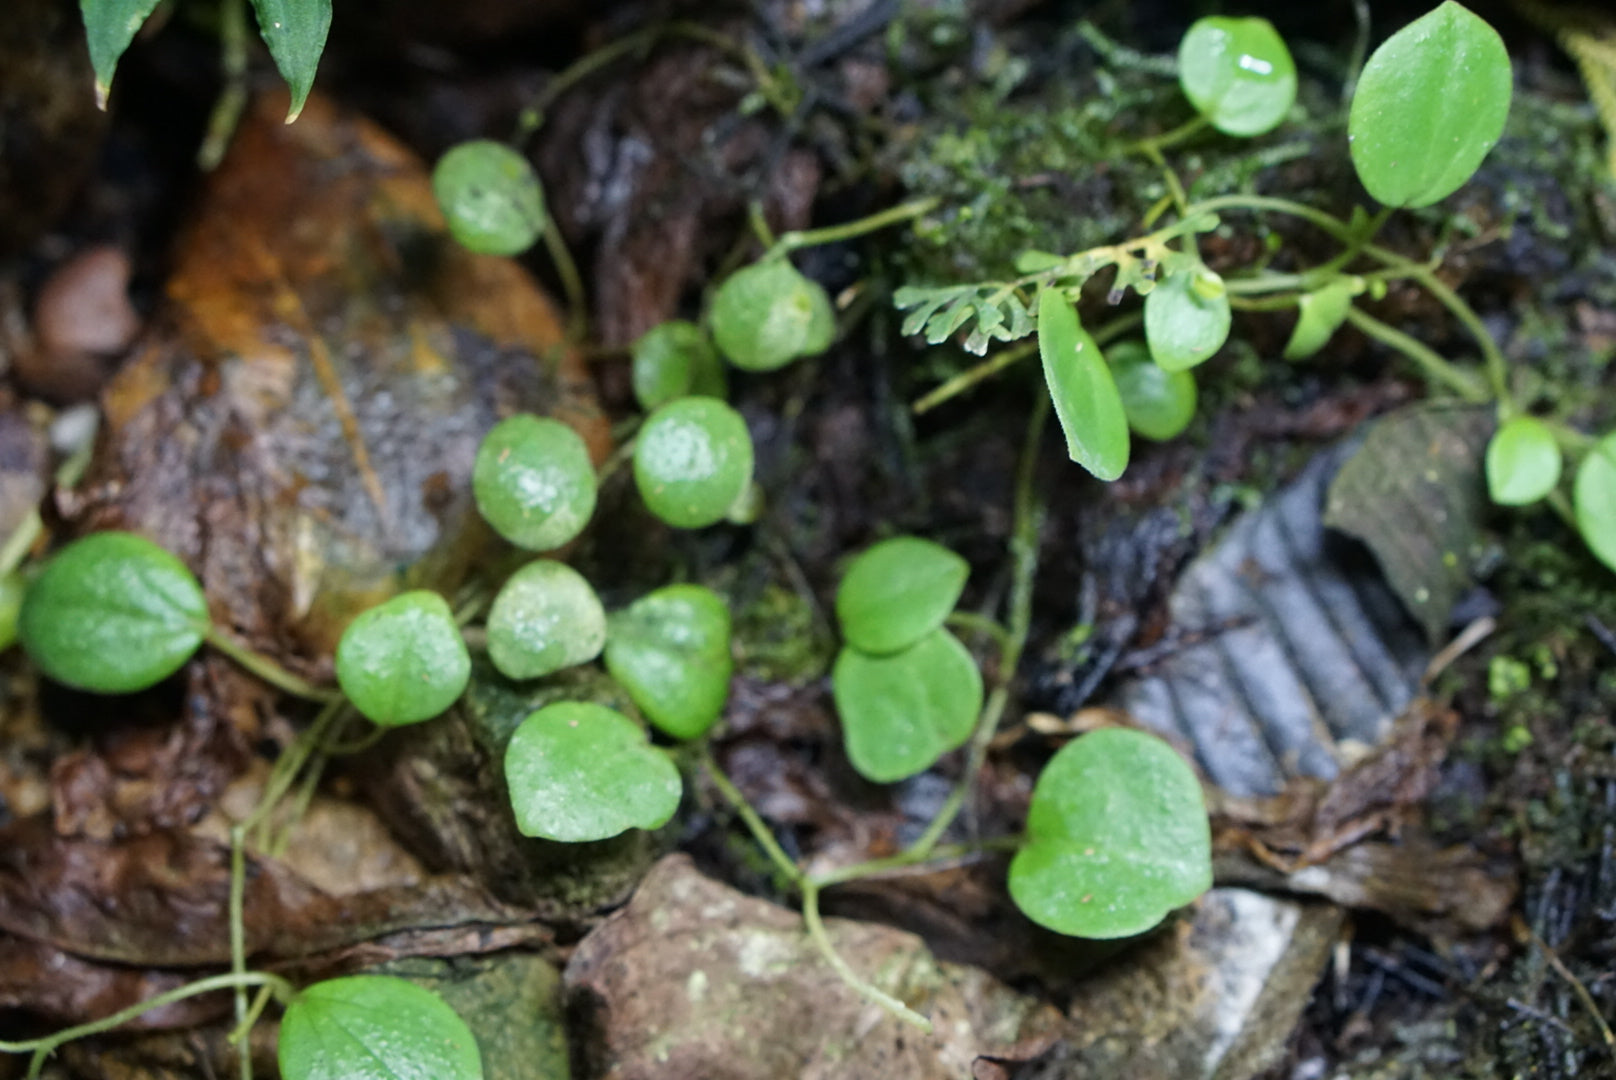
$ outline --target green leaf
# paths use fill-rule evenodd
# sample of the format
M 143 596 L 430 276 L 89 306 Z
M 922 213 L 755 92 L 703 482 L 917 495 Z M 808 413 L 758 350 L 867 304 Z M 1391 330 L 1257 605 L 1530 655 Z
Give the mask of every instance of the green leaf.
M 1365 291 L 1360 278 L 1342 278 L 1333 281 L 1312 292 L 1302 295 L 1298 302 L 1298 321 L 1282 355 L 1287 360 L 1298 360 L 1310 357 L 1320 351 L 1344 322 L 1352 305 L 1353 298 Z
M 294 121 L 302 110 L 313 83 L 329 30 L 332 12 L 331 0 L 252 0 L 262 36 L 291 93 L 290 108 L 287 123 Z
M 211 625 L 205 597 L 196 579 L 179 559 L 145 538 L 124 532 L 102 532 L 75 541 L 57 553 L 27 589 L 19 618 L 20 638 L 29 655 L 49 677 L 68 686 L 99 693 L 127 693 L 147 688 L 177 671 L 200 645 Z
M 1601 439 L 1583 460 L 1576 475 L 1573 493 L 1574 513 L 1578 529 L 1588 547 L 1602 563 L 1616 572 L 1616 432 L 1612 432 Z
M 1488 443 L 1485 465 L 1489 494 L 1495 504 L 1511 506 L 1527 505 L 1546 497 L 1558 484 L 1562 469 L 1562 455 L 1553 431 L 1542 421 L 1530 416 L 1515 416 L 1501 425 Z
M 607 668 L 653 725 L 673 737 L 686 740 L 701 737 L 720 717 L 727 697 L 733 668 L 730 613 L 723 600 L 709 589 L 697 585 L 683 584 L 658 589 L 611 616 L 605 654 Z
M 1461 5 L 1450 0 L 1392 36 L 1373 53 L 1360 75 L 1349 115 L 1349 138 L 1352 161 L 1365 188 L 1382 204 L 1397 207 L 1423 207 L 1451 195 L 1470 178 L 1503 132 L 1512 94 L 1512 74 L 1507 49 L 1493 27 Z
M 611 838 L 630 828 L 655 829 L 666 823 L 676 811 L 682 791 L 678 770 L 664 753 L 650 746 L 643 731 L 623 714 L 597 704 L 567 702 L 548 706 L 528 716 L 512 735 L 505 758 L 505 772 L 518 828 L 524 835 L 565 842 L 586 842 Z
M 1168 275 L 1146 298 L 1144 311 L 1146 336 L 1152 357 L 1165 371 L 1182 371 L 1198 365 L 1216 353 L 1228 339 L 1231 325 L 1231 309 L 1221 278 L 1203 267 Z
M 944 629 L 936 629 L 906 650 L 886 656 L 872 656 L 850 647 L 842 649 L 832 671 L 833 695 L 844 731 L 849 759 L 859 774 L 876 783 L 895 782 L 925 771 L 944 754 L 962 745 L 969 737 L 983 705 L 983 680 L 974 660 L 962 644 Z
M 1059 933 L 1095 939 L 1121 938 L 1144 932 L 1207 890 L 1212 884 L 1210 831 L 1200 785 L 1192 768 L 1163 740 L 1139 731 L 1111 728 L 1089 733 L 1064 746 L 1048 763 L 1035 785 L 1027 822 L 1027 842 L 1012 860 L 1008 885 L 1013 902 L 1032 920 Z
M 678 528 L 701 528 L 721 521 L 750 487 L 754 461 L 752 442 L 742 417 L 725 403 L 711 398 L 687 397 L 670 402 L 652 413 L 639 433 L 634 453 L 634 474 L 638 488 L 648 508 L 662 520 Z
M 81 0 L 80 5 L 86 29 L 87 41 L 95 79 L 95 89 L 98 107 L 105 109 L 118 62 L 140 28 L 161 0 Z
M 1043 289 L 1038 298 L 1038 342 L 1045 380 L 1065 436 L 1070 458 L 1102 480 L 1116 480 L 1126 468 L 1129 456 L 1129 436 L 1125 410 L 1110 371 L 1097 345 L 1081 326 L 1071 303 L 1056 289 Z
M 441 714 L 463 693 L 470 678 L 470 661 L 462 636 L 446 601 L 434 592 L 418 590 L 407 592 L 360 614 L 351 622 L 338 643 L 335 664 L 339 685 L 354 707 L 379 726 L 398 726 L 420 722 Z
M 487 622 L 488 653 L 495 667 L 508 678 L 519 680 L 539 678 L 565 668 L 589 662 L 599 655 L 606 639 L 606 615 L 594 590 L 582 576 L 564 563 L 541 559 L 523 566 L 506 581 L 491 606 Z
M 648 412 L 669 401 L 688 395 L 706 396 L 724 399 L 728 395 L 727 379 L 717 351 L 704 330 L 693 323 L 682 320 L 668 320 L 647 331 L 631 348 L 632 380 L 635 396 L 641 408 Z
M 1194 417 L 1198 399 L 1197 385 L 1193 376 L 1189 371 L 1168 372 L 1152 361 L 1145 343 L 1133 341 L 1120 343 L 1111 349 L 1108 359 L 1130 428 L 1138 435 L 1156 441 L 1166 441 L 1182 433 Z
M 575 539 L 589 522 L 596 505 L 596 472 L 582 438 L 569 426 L 555 419 L 519 414 L 497 423 L 482 440 L 473 469 L 473 492 L 480 513 L 501 536 L 521 548 L 538 551 L 553 550 Z
M 802 356 L 814 355 L 829 347 L 836 327 L 829 297 L 821 286 L 802 275 L 785 259 L 769 259 L 741 269 L 725 280 L 714 296 L 709 321 L 717 347 L 736 366 L 749 371 L 772 371 Z
M 849 567 L 837 593 L 836 610 L 844 638 L 852 647 L 869 654 L 886 654 L 905 650 L 941 626 L 958 601 L 970 570 L 964 558 L 936 543 L 913 536 L 901 536 L 879 542 L 858 556 Z
M 1016 257 L 1014 266 L 1017 274 L 1023 275 L 1041 273 L 1065 265 L 1068 257 L 1044 251 L 1033 249 L 1022 252 Z
M 508 146 L 489 140 L 473 140 L 456 145 L 440 158 L 432 173 L 432 190 L 453 237 L 467 249 L 480 254 L 511 256 L 526 251 L 540 238 L 548 222 L 541 182 L 525 157 Z
M 436 993 L 403 979 L 372 974 L 326 980 L 309 986 L 297 995 L 282 1017 L 278 1043 L 279 1066 L 283 1080 L 482 1080 L 483 1072 L 476 1039 L 463 1020 Z
M 1297 88 L 1296 67 L 1282 38 L 1265 18 L 1204 17 L 1194 23 L 1181 41 L 1179 52 L 1179 74 L 1181 86 L 1193 106 L 1220 131 L 1233 136 L 1250 137 L 1271 131 L 1286 117 L 1295 101 Z

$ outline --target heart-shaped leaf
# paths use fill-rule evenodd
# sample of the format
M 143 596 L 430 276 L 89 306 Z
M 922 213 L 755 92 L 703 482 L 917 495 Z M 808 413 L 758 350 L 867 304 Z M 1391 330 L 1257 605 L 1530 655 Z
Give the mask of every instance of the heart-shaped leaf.
M 124 532 L 101 532 L 66 545 L 29 586 L 19 616 L 19 634 L 26 651 L 49 677 L 71 687 L 101 693 L 128 693 L 149 687 L 176 672 L 198 648 L 211 626 L 206 601 L 198 582 L 181 560 L 145 538 Z
M 688 740 L 700 737 L 719 719 L 726 701 L 733 669 L 730 614 L 725 602 L 708 588 L 683 583 L 654 591 L 611 617 L 605 655 L 607 668 L 653 725 L 673 737 Z
M 487 622 L 488 657 L 503 675 L 518 680 L 539 678 L 559 670 L 587 662 L 599 655 L 606 639 L 606 616 L 594 589 L 579 573 L 563 563 L 539 559 L 521 568 L 508 579 L 491 606 Z
M 682 790 L 678 771 L 665 754 L 649 745 L 644 732 L 623 714 L 596 704 L 567 702 L 548 706 L 530 715 L 513 733 L 505 758 L 505 774 L 518 828 L 524 835 L 566 842 L 585 842 L 610 838 L 630 828 L 655 829 L 666 823 L 676 811 Z
M 1584 459 L 1578 469 L 1573 494 L 1575 518 L 1579 532 L 1590 549 L 1602 563 L 1616 572 L 1616 432 L 1612 432 L 1601 439 Z
M 1047 764 L 1035 785 L 1027 823 L 1027 842 L 1012 861 L 1009 877 L 1011 898 L 1030 919 L 1059 933 L 1104 940 L 1138 934 L 1156 925 L 1171 911 L 1190 902 L 1212 886 L 1210 828 L 1200 785 L 1191 767 L 1163 740 L 1140 731 L 1112 728 L 1089 733 L 1064 746 Z
M 1331 282 L 1312 292 L 1302 295 L 1298 302 L 1298 321 L 1282 355 L 1288 360 L 1300 360 L 1314 355 L 1321 350 L 1346 319 L 1354 297 L 1364 292 L 1363 280 L 1356 278 L 1342 278 Z
M 869 654 L 886 654 L 904 650 L 941 626 L 958 601 L 970 569 L 963 558 L 939 544 L 910 535 L 880 541 L 857 557 L 848 569 L 836 596 L 836 610 L 844 638 L 852 647 Z
M 490 140 L 474 140 L 455 145 L 439 160 L 432 173 L 432 190 L 453 237 L 468 250 L 482 254 L 512 256 L 524 252 L 539 239 L 548 222 L 542 186 L 528 159 L 509 146 Z
M 390 976 L 360 975 L 327 980 L 305 988 L 286 1009 L 279 1032 L 278 1055 L 282 1080 L 482 1080 L 483 1073 L 477 1041 L 466 1024 L 436 993 L 406 980 Z
M 714 346 L 704 330 L 693 323 L 682 320 L 670 320 L 659 324 L 644 334 L 631 348 L 633 390 L 640 407 L 648 412 L 674 399 L 688 395 L 706 396 L 725 399 L 728 392 L 725 370 Z
M 823 287 L 801 274 L 785 259 L 769 259 L 741 269 L 725 280 L 714 296 L 709 321 L 717 347 L 736 366 L 749 371 L 772 371 L 795 359 L 825 351 L 834 336 L 835 322 L 833 307 Z
M 1542 421 L 1530 416 L 1515 416 L 1501 425 L 1488 443 L 1485 460 L 1485 469 L 1490 497 L 1495 504 L 1513 506 L 1527 505 L 1546 497 L 1558 484 L 1562 469 L 1562 453 L 1553 431 Z
M 944 629 L 937 629 L 903 652 L 877 657 L 844 647 L 832 669 L 833 694 L 844 731 L 849 759 L 859 774 L 877 783 L 894 782 L 925 771 L 943 755 L 966 742 L 983 705 L 983 686 L 980 672 L 966 647 Z
M 470 660 L 459 629 L 445 600 L 434 592 L 419 590 L 404 593 L 357 616 L 348 626 L 338 644 L 335 663 L 338 682 L 355 708 L 380 726 L 400 726 L 424 721 L 442 713 L 461 695 L 469 682 Z
M 95 78 L 95 88 L 98 106 L 105 108 L 118 62 L 137 32 L 161 0 L 80 0 L 81 10 L 86 29 L 88 47 Z
M 1136 434 L 1154 441 L 1170 440 L 1183 432 L 1193 418 L 1198 403 L 1198 390 L 1193 376 L 1189 371 L 1167 372 L 1151 359 L 1147 348 L 1142 342 L 1128 341 L 1112 347 L 1108 358 L 1130 427 Z
M 1503 132 L 1512 96 L 1512 74 L 1507 50 L 1501 38 L 1487 22 L 1453 0 L 1449 0 L 1388 39 L 1371 56 L 1359 78 L 1349 116 L 1350 153 L 1359 176 L 1368 192 L 1383 204 L 1396 207 L 1425 207 L 1450 195 L 1470 178 Z
M 536 551 L 552 550 L 565 545 L 580 534 L 595 510 L 597 494 L 596 474 L 584 442 L 571 427 L 555 419 L 523 414 L 506 418 L 491 429 L 480 444 L 473 471 L 473 490 L 479 512 L 501 536 L 521 548 Z
M 331 0 L 252 0 L 262 36 L 278 69 L 288 84 L 291 96 L 288 124 L 300 114 L 311 89 L 328 34 L 332 12 Z
M 1297 83 L 1295 64 L 1282 38 L 1267 20 L 1257 17 L 1236 18 L 1212 16 L 1195 21 L 1181 41 L 1179 52 L 1179 75 L 1182 88 L 1193 106 L 1219 130 L 1230 135 L 1248 137 L 1262 134 L 1276 127 L 1287 115 L 1296 97 Z
M 1203 362 L 1217 352 L 1227 340 L 1231 325 L 1231 308 L 1221 278 L 1202 266 L 1168 275 L 1147 297 L 1145 303 L 1145 332 L 1151 355 L 1156 363 L 1168 372 L 1187 370 Z
M 1037 333 L 1044 375 L 1055 410 L 1065 436 L 1070 458 L 1101 480 L 1116 480 L 1125 471 L 1129 456 L 1129 437 L 1126 413 L 1109 368 L 1098 346 L 1081 326 L 1074 307 L 1057 289 L 1045 289 L 1039 295 Z
M 753 475 L 754 453 L 750 435 L 740 414 L 723 402 L 707 397 L 684 397 L 663 405 L 648 418 L 639 434 L 634 453 L 634 474 L 637 487 L 649 510 L 664 521 L 678 528 L 700 528 L 720 522 L 748 491 Z

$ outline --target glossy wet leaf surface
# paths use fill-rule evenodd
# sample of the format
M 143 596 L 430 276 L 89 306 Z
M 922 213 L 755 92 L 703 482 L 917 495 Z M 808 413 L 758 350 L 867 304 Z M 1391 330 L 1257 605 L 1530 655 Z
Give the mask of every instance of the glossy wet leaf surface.
M 504 419 L 489 432 L 479 447 L 471 482 L 479 511 L 494 529 L 513 544 L 529 550 L 544 551 L 562 547 L 580 534 L 594 513 L 597 497 L 596 473 L 585 444 L 572 428 L 556 420 L 525 414 Z
M 1189 371 L 1167 372 L 1152 360 L 1146 346 L 1139 342 L 1123 342 L 1111 348 L 1108 358 L 1130 427 L 1136 434 L 1154 441 L 1169 440 L 1182 433 L 1194 417 L 1198 399 L 1198 392 L 1194 377 Z
M 606 639 L 606 616 L 594 589 L 579 573 L 561 562 L 539 559 L 521 568 L 507 580 L 494 601 L 487 620 L 488 654 L 498 671 L 512 679 L 534 679 L 589 661 L 599 655 Z
M 904 650 L 941 626 L 958 601 L 969 573 L 969 565 L 957 554 L 934 542 L 906 535 L 879 542 L 852 560 L 836 596 L 836 612 L 845 639 L 851 646 L 870 654 L 886 654 Z
M 658 589 L 611 616 L 605 655 L 607 668 L 653 725 L 677 739 L 694 739 L 706 732 L 721 717 L 734 667 L 731 652 L 731 617 L 727 606 L 717 594 L 702 586 L 683 584 Z
M 1545 497 L 1557 486 L 1562 470 L 1562 454 L 1552 430 L 1542 421 L 1530 416 L 1516 416 L 1502 424 L 1488 443 L 1485 460 L 1485 466 L 1489 495 L 1495 504 L 1512 506 L 1527 505 Z
M 590 703 L 561 703 L 542 708 L 523 721 L 512 736 L 505 757 L 505 774 L 518 827 L 524 835 L 566 842 L 583 842 L 611 838 L 630 828 L 655 829 L 666 823 L 677 809 L 682 789 L 678 770 L 665 754 L 649 745 L 644 732 L 633 721 L 611 709 Z
M 1588 547 L 1603 564 L 1616 572 L 1616 431 L 1601 439 L 1583 460 L 1578 469 L 1574 486 L 1574 508 L 1577 527 Z
M 1216 353 L 1228 339 L 1232 320 L 1230 304 L 1218 276 L 1201 268 L 1170 274 L 1145 299 L 1145 330 L 1151 356 L 1166 371 L 1183 371 L 1200 364 Z
M 1295 100 L 1297 87 L 1295 64 L 1283 40 L 1267 20 L 1256 17 L 1233 18 L 1212 16 L 1203 18 L 1194 23 L 1181 41 L 1178 57 L 1181 87 L 1195 108 L 1223 133 L 1238 136 L 1256 136 L 1271 130 L 1283 121 Z
M 145 538 L 126 532 L 103 532 L 72 542 L 55 555 L 28 588 L 17 620 L 20 637 L 31 658 L 54 680 L 76 688 L 102 693 L 128 693 L 148 687 L 177 671 L 200 645 L 210 625 L 207 602 L 195 577 L 179 559 Z
M 1173 910 L 1194 900 L 1211 886 L 1211 836 L 1199 781 L 1190 766 L 1165 741 L 1141 731 L 1113 728 L 1088 733 L 1067 744 L 1047 763 L 1034 788 L 1027 826 L 1028 841 L 1011 862 L 1009 888 L 1016 905 L 1035 922 L 1067 935 L 1100 939 L 1131 936 L 1152 928 Z
M 456 145 L 439 159 L 432 173 L 432 190 L 455 239 L 474 253 L 496 255 L 516 255 L 530 248 L 540 237 L 548 221 L 541 184 L 530 163 L 520 154 L 506 145 L 489 140 L 475 140 Z
M 1109 368 L 1093 338 L 1082 328 L 1073 305 L 1055 289 L 1041 292 L 1038 304 L 1038 343 L 1046 383 L 1072 459 L 1101 480 L 1116 480 L 1125 471 L 1129 457 L 1129 437 L 1126 413 Z
M 1512 96 L 1512 74 L 1507 48 L 1488 23 L 1452 0 L 1400 30 L 1373 52 L 1358 81 L 1349 116 L 1350 156 L 1368 193 L 1383 204 L 1396 207 L 1422 207 L 1449 196 L 1468 180 L 1502 134 Z
M 983 682 L 971 653 L 946 630 L 936 629 L 905 651 L 876 657 L 845 647 L 836 661 L 832 676 L 834 698 L 843 728 L 849 759 L 860 774 L 876 783 L 890 783 L 920 773 L 968 739 L 983 704 Z
M 715 294 L 709 319 L 716 343 L 725 356 L 738 367 L 753 371 L 774 370 L 797 358 L 822 352 L 830 345 L 835 329 L 834 311 L 823 288 L 800 273 L 785 259 L 773 259 L 743 268 L 726 279 Z
M 718 523 L 747 490 L 752 480 L 754 456 L 750 435 L 740 415 L 725 403 L 706 397 L 687 397 L 670 402 L 651 415 L 640 431 L 634 454 L 634 476 L 642 497 L 655 516 L 678 528 L 699 528 Z
M 252 0 L 261 35 L 291 93 L 288 121 L 294 120 L 302 110 L 312 87 L 329 30 L 332 13 L 331 0 Z
M 97 99 L 105 105 L 119 60 L 148 16 L 156 9 L 161 0 L 80 0 L 90 56 L 95 75 Z
M 336 653 L 336 673 L 343 692 L 360 712 L 380 726 L 413 724 L 436 716 L 448 708 L 465 690 L 470 676 L 470 661 L 461 634 L 446 601 L 434 592 L 420 590 L 404 593 L 355 617 L 339 642 Z
M 390 976 L 362 975 L 325 980 L 303 989 L 287 1009 L 281 1023 L 278 1050 L 282 1080 L 482 1080 L 483 1073 L 478 1045 L 466 1023 L 437 995 L 413 982 Z

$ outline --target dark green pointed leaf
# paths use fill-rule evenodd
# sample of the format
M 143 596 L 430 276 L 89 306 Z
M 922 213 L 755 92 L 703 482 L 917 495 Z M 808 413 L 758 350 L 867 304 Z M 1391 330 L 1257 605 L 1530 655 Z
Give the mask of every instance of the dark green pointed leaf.
M 523 566 L 506 581 L 490 608 L 487 624 L 488 653 L 495 667 L 508 678 L 519 680 L 539 678 L 557 671 L 591 661 L 599 655 L 606 639 L 606 616 L 594 589 L 579 573 L 563 563 L 541 559 Z
M 958 601 L 970 570 L 964 558 L 937 543 L 910 535 L 881 541 L 857 557 L 849 567 L 837 593 L 836 610 L 845 641 L 862 652 L 879 655 L 905 650 L 941 626 Z
M 1231 325 L 1231 309 L 1222 280 L 1214 273 L 1200 266 L 1168 275 L 1148 296 L 1145 303 L 1145 330 L 1151 356 L 1166 371 L 1184 371 L 1201 363 L 1216 353 L 1228 339 Z
M 1154 441 L 1169 440 L 1182 433 L 1192 420 L 1197 406 L 1198 392 L 1193 374 L 1187 371 L 1167 372 L 1152 360 L 1147 347 L 1141 341 L 1121 342 L 1111 348 L 1108 358 L 1130 428 L 1138 435 Z
M 95 89 L 98 106 L 105 108 L 118 62 L 137 32 L 161 0 L 79 0 L 86 29 L 87 41 L 95 79 Z
M 524 835 L 566 842 L 585 842 L 610 838 L 631 828 L 654 829 L 666 823 L 677 809 L 682 790 L 679 772 L 666 755 L 649 744 L 642 729 L 620 713 L 597 704 L 567 702 L 548 706 L 528 716 L 512 735 L 505 758 L 505 773 L 518 828 Z
M 1112 727 L 1087 734 L 1064 746 L 1044 769 L 1035 786 L 1028 817 L 1026 843 L 1011 863 L 1008 886 L 1014 903 L 1032 920 L 1061 934 L 1098 939 L 1126 937 L 1151 929 L 1173 910 L 1191 902 L 1211 886 L 1211 837 L 1200 784 L 1192 768 L 1169 746 L 1154 735 Z
M 283 1016 L 278 1039 L 279 1067 L 283 1080 L 482 1080 L 483 1073 L 477 1041 L 466 1024 L 438 995 L 414 983 L 390 976 L 358 975 L 315 983 L 298 994 Z
M 653 725 L 673 737 L 687 740 L 700 737 L 721 717 L 733 670 L 730 614 L 723 600 L 710 590 L 697 585 L 683 584 L 658 589 L 611 616 L 605 654 L 607 668 Z
M 1616 572 L 1616 432 L 1612 432 L 1601 439 L 1579 466 L 1574 485 L 1574 510 L 1577 527 L 1585 542 L 1598 559 L 1612 570 Z
M 262 36 L 291 93 L 288 124 L 300 114 L 311 89 L 328 34 L 332 11 L 331 0 L 252 0 Z
M 634 474 L 637 486 L 649 510 L 664 521 L 678 528 L 701 528 L 720 522 L 747 492 L 751 484 L 754 462 L 753 446 L 743 418 L 724 402 L 704 397 L 685 397 L 670 402 L 653 412 L 639 432 L 634 453 Z
M 1045 289 L 1039 296 L 1037 333 L 1044 377 L 1065 436 L 1070 458 L 1104 481 L 1116 480 L 1126 468 L 1129 456 L 1129 437 L 1126 413 L 1109 368 L 1097 346 L 1080 324 L 1074 307 L 1057 289 Z
M 1449 196 L 1470 178 L 1503 132 L 1512 94 L 1512 72 L 1505 44 L 1489 24 L 1453 0 L 1449 0 L 1397 33 L 1375 50 L 1359 77 L 1349 116 L 1350 153 L 1359 176 L 1369 193 L 1383 204 L 1396 207 L 1424 207 Z
M 19 616 L 19 632 L 25 650 L 48 676 L 66 685 L 99 693 L 128 693 L 149 687 L 177 671 L 200 645 L 210 626 L 207 604 L 198 581 L 178 558 L 145 538 L 124 532 L 101 532 L 73 542 L 58 552 L 29 586 Z
M 1301 296 L 1298 302 L 1298 321 L 1282 355 L 1288 360 L 1299 360 L 1313 356 L 1323 348 L 1345 320 L 1355 297 L 1363 292 L 1364 286 L 1362 280 L 1357 278 L 1342 278 L 1329 283 L 1319 289 Z
M 967 649 L 945 629 L 937 629 L 903 652 L 876 657 L 849 647 L 842 650 L 832 670 L 833 695 L 844 731 L 849 760 L 860 774 L 876 783 L 896 782 L 924 771 L 946 753 L 967 741 L 983 705 L 983 687 L 980 672 Z
M 473 492 L 479 512 L 502 537 L 519 547 L 535 551 L 554 550 L 579 536 L 594 512 L 597 496 L 596 472 L 584 442 L 570 426 L 554 419 L 521 414 L 505 419 L 491 429 L 480 444 L 473 471 Z
M 335 664 L 339 684 L 356 709 L 379 726 L 398 726 L 420 722 L 441 714 L 462 694 L 470 678 L 470 659 L 458 627 L 445 600 L 433 591 L 409 591 L 360 614 L 351 622 L 337 645 Z
M 1553 431 L 1542 421 L 1530 416 L 1515 416 L 1501 425 L 1488 443 L 1485 465 L 1489 494 L 1495 504 L 1513 506 L 1527 505 L 1546 497 L 1558 484 L 1562 469 L 1562 455 Z
M 1246 137 L 1264 134 L 1280 124 L 1294 103 L 1297 87 L 1296 68 L 1283 39 L 1266 19 L 1255 17 L 1236 18 L 1212 16 L 1199 19 L 1182 38 L 1179 53 L 1179 75 L 1182 88 L 1193 106 L 1219 130 L 1230 135 Z

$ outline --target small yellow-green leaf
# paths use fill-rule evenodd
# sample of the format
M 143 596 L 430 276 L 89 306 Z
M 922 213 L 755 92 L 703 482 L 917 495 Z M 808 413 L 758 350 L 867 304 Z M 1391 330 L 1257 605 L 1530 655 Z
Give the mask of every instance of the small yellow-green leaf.
M 631 348 L 633 390 L 640 407 L 648 412 L 676 398 L 691 395 L 726 398 L 728 391 L 724 367 L 711 340 L 702 328 L 686 320 L 668 320 L 647 331 Z
M 1181 41 L 1179 53 L 1179 75 L 1182 88 L 1192 104 L 1215 128 L 1229 135 L 1248 137 L 1262 134 L 1276 127 L 1287 115 L 1296 97 L 1297 83 L 1295 64 L 1282 38 L 1266 19 L 1255 17 L 1236 18 L 1212 16 L 1194 22 Z
M 300 114 L 311 89 L 328 34 L 332 11 L 331 0 L 252 0 L 262 36 L 278 68 L 289 87 L 291 96 L 288 124 Z
M 1231 309 L 1221 277 L 1203 267 L 1198 266 L 1169 275 L 1150 292 L 1145 301 L 1145 332 L 1151 356 L 1166 371 L 1182 371 L 1200 364 L 1217 352 L 1227 340 L 1231 325 Z
M 652 413 L 640 430 L 634 452 L 634 474 L 637 487 L 648 508 L 665 522 L 679 528 L 702 528 L 722 521 L 751 485 L 755 457 L 750 435 L 740 414 L 723 402 L 708 397 L 685 397 L 669 402 Z
M 500 535 L 520 548 L 536 551 L 552 550 L 570 542 L 582 532 L 595 510 L 597 495 L 596 473 L 582 438 L 569 426 L 555 419 L 519 414 L 496 423 L 480 444 L 473 471 L 473 492 L 479 512 Z
M 118 62 L 135 35 L 161 0 L 81 0 L 81 11 L 86 29 L 87 40 L 95 81 L 97 104 L 105 109 Z
M 1288 360 L 1299 360 L 1313 356 L 1323 348 L 1345 320 L 1355 297 L 1364 291 L 1363 280 L 1356 278 L 1342 278 L 1333 281 L 1312 292 L 1302 295 L 1298 302 L 1298 321 L 1282 355 Z
M 335 661 L 337 681 L 356 709 L 379 726 L 397 726 L 421 722 L 443 713 L 465 690 L 470 676 L 470 660 L 458 627 L 445 600 L 434 592 L 418 590 L 407 592 L 360 614 L 349 624 L 338 644 Z
M 1128 464 L 1130 445 L 1126 413 L 1112 375 L 1098 346 L 1082 327 L 1072 304 L 1056 289 L 1043 289 L 1038 298 L 1038 342 L 1045 380 L 1072 459 L 1101 480 L 1112 481 L 1121 476 Z
M 490 140 L 473 140 L 453 146 L 436 164 L 431 178 L 434 197 L 445 216 L 451 234 L 465 249 L 481 254 L 512 256 L 525 251 L 539 239 L 548 222 L 542 185 L 527 159 L 507 145 Z
M 1140 436 L 1155 441 L 1166 441 L 1182 433 L 1192 420 L 1197 406 L 1198 392 L 1193 374 L 1188 371 L 1168 372 L 1155 363 L 1143 342 L 1128 341 L 1111 348 L 1108 359 L 1131 429 Z
M 1530 416 L 1515 416 L 1501 425 L 1488 443 L 1485 460 L 1485 469 L 1490 497 L 1495 504 L 1513 506 L 1529 505 L 1547 496 L 1559 482 L 1562 469 L 1562 455 L 1553 431 L 1542 421 Z
M 716 344 L 732 364 L 749 371 L 775 370 L 797 358 L 821 353 L 831 344 L 835 327 L 834 312 L 829 298 L 822 286 L 801 274 L 786 259 L 771 259 L 740 269 L 725 280 L 714 295 L 709 321 Z
M 1574 484 L 1573 499 L 1577 527 L 1585 542 L 1598 559 L 1612 570 L 1616 572 L 1616 431 L 1601 438 L 1580 464 Z
M 487 624 L 488 656 L 498 670 L 508 678 L 519 680 L 538 678 L 592 660 L 599 655 L 606 639 L 606 616 L 594 589 L 578 572 L 561 562 L 539 559 L 522 567 L 507 580 L 490 608 Z

